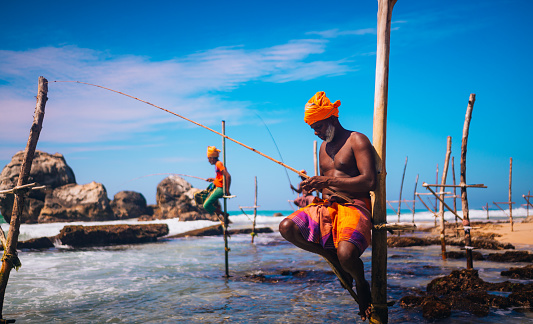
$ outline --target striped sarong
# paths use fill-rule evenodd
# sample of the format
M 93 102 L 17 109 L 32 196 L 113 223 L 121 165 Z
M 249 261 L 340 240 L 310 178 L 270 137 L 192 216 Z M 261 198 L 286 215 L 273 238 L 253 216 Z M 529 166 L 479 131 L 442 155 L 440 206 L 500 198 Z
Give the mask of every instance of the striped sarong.
M 347 241 L 357 246 L 361 255 L 371 243 L 371 233 L 372 225 L 370 208 L 370 198 L 362 199 L 359 204 L 351 204 L 347 203 L 343 204 L 315 198 L 313 202 L 309 205 L 296 211 L 287 217 L 295 222 L 299 228 L 302 235 L 307 241 L 319 244 L 326 249 L 337 249 L 340 241 Z

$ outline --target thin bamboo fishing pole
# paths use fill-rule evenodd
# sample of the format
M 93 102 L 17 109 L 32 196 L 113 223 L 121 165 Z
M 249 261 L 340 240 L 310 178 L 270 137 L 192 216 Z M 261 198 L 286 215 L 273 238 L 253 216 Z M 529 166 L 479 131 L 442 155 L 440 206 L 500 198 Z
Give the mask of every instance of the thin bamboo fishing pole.
M 289 166 L 284 163 L 273 158 L 251 147 L 228 136 L 215 130 L 208 127 L 183 116 L 149 102 L 135 97 L 122 92 L 98 85 L 85 82 L 77 81 L 60 81 L 56 80 L 51 82 L 72 83 L 76 83 L 88 85 L 100 88 L 123 95 L 128 97 L 142 102 L 174 115 L 219 135 L 244 147 L 274 162 L 296 173 L 300 176 L 306 179 L 311 178 L 308 175 L 296 169 Z M 336 192 L 328 188 L 327 189 L 335 195 L 350 202 L 353 200 L 345 195 Z

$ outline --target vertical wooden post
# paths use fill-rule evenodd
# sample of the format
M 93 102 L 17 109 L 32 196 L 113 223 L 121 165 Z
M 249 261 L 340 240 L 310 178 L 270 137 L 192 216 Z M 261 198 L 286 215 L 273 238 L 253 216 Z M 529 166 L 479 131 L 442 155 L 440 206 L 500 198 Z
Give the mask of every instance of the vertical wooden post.
M 435 219 L 435 227 L 437 227 L 437 216 L 435 215 L 438 215 L 438 200 L 435 196 L 435 213 L 434 211 Z M 438 184 L 439 181 L 438 180 L 439 167 L 437 163 L 436 170 L 436 182 L 434 183 Z M 437 192 L 439 191 L 439 187 L 435 187 L 435 191 Z
M 226 178 L 227 177 L 223 176 L 223 196 L 224 194 L 223 203 L 224 220 L 223 233 L 224 238 L 225 256 L 225 276 L 229 278 L 229 257 L 228 236 L 228 226 L 229 224 L 227 210 L 227 198 L 224 197 L 227 195 L 226 188 Z M 226 137 L 224 136 L 222 137 L 223 157 L 223 163 L 225 168 L 227 168 L 226 163 L 226 150 L 225 141 Z M 225 135 L 225 122 L 223 119 L 222 124 L 222 134 Z
M 0 318 L 2 318 L 2 313 L 6 288 L 11 270 L 15 266 L 13 263 L 14 259 L 17 258 L 17 247 L 20 225 L 20 219 L 24 206 L 24 194 L 16 193 L 10 221 L 10 225 L 7 240 L 7 246 L 2 259 L 2 263 L 0 271 Z M 21 186 L 27 183 L 30 173 L 34 155 L 41 129 L 44 116 L 48 90 L 48 82 L 44 77 L 40 76 L 38 80 L 38 92 L 33 124 L 32 124 L 19 175 L 17 186 Z
M 416 181 L 415 180 L 415 185 L 413 197 L 413 209 L 412 222 L 414 225 L 415 221 L 415 207 L 416 197 L 416 193 L 417 185 L 419 177 L 419 174 L 417 174 Z
M 460 181 L 461 187 L 461 197 L 463 217 L 463 226 L 465 234 L 465 247 L 467 262 L 467 269 L 473 269 L 473 264 L 471 240 L 470 229 L 469 211 L 467 195 L 466 180 L 466 164 L 467 144 L 469 132 L 469 128 L 472 115 L 473 108 L 475 101 L 475 94 L 470 94 L 469 101 L 465 118 L 462 140 L 461 151 Z
M 372 194 L 373 220 L 374 224 L 386 224 L 386 130 L 389 64 L 391 23 L 392 11 L 396 0 L 378 0 L 377 29 L 376 72 L 374 107 L 373 138 L 373 143 L 376 153 L 376 164 L 378 173 L 376 190 Z M 370 323 L 388 323 L 387 290 L 387 231 L 373 229 L 372 262 L 372 301 L 373 311 L 370 319 Z
M 254 243 L 255 231 L 256 226 L 257 208 L 257 198 L 258 194 L 257 185 L 257 176 L 254 177 L 255 188 L 255 192 L 254 207 L 254 214 L 252 230 L 252 243 Z
M 510 217 L 511 231 L 514 231 L 513 226 L 512 205 L 512 163 L 513 161 L 511 156 L 510 161 L 509 180 L 509 213 Z
M 530 191 L 528 191 L 528 199 L 526 199 L 527 204 L 526 205 L 527 210 L 526 214 L 526 218 L 530 217 L 529 216 L 529 208 L 530 204 L 529 202 L 529 198 L 531 195 L 530 196 Z
M 404 179 L 407 165 L 408 159 L 408 157 L 406 157 L 401 183 L 400 193 L 399 194 L 398 209 L 397 214 L 398 212 L 398 224 L 400 221 L 401 207 L 401 203 L 403 187 Z M 400 233 L 400 231 L 397 232 Z
M 440 232 L 441 245 L 442 259 L 446 261 L 446 252 L 445 229 L 445 223 L 444 216 L 445 212 L 444 205 L 444 193 L 440 195 L 441 199 L 439 202 L 440 219 L 441 233 Z M 447 138 L 447 148 L 445 160 L 441 181 L 441 185 L 446 185 L 446 181 L 449 164 L 449 159 L 450 161 L 452 139 L 450 135 Z M 444 192 L 446 188 L 442 186 L 440 190 Z
M 486 204 L 487 217 L 487 221 L 489 218 L 489 207 L 487 202 Z
M 457 211 L 456 196 L 457 198 L 456 190 L 457 188 L 455 187 L 456 183 L 456 179 L 454 161 L 454 157 L 452 157 L 452 167 L 453 185 L 454 185 L 453 190 L 453 205 L 455 217 L 455 221 L 456 237 L 460 236 L 459 235 Z

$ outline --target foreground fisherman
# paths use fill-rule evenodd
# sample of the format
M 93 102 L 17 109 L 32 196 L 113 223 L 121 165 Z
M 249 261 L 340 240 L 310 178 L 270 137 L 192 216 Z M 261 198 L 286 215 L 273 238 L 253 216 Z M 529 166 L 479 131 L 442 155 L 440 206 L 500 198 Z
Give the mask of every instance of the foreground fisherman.
M 203 204 L 204 209 L 211 214 L 215 213 L 218 215 L 223 215 L 223 212 L 220 207 L 220 204 L 217 203 L 219 198 L 221 198 L 225 195 L 223 194 L 230 195 L 229 189 L 231 184 L 231 177 L 224 165 L 219 159 L 219 152 L 221 151 L 214 146 L 209 146 L 207 150 L 207 154 L 208 160 L 211 165 L 215 165 L 216 177 L 214 178 L 208 178 L 207 181 L 212 182 L 212 189 Z M 223 190 L 224 181 L 223 180 L 224 175 L 226 177 L 225 186 L 225 190 Z
M 312 177 L 302 182 L 300 187 L 306 190 L 321 190 L 324 200 L 317 198 L 308 206 L 300 209 L 283 220 L 279 227 L 281 235 L 296 246 L 308 251 L 319 254 L 344 272 L 342 274 L 350 285 L 355 278 L 356 288 L 360 303 L 360 315 L 363 321 L 369 318 L 371 310 L 370 287 L 364 276 L 364 266 L 360 257 L 371 242 L 371 213 L 370 192 L 376 188 L 376 174 L 372 144 L 367 137 L 360 133 L 344 129 L 338 121 L 338 109 L 340 102 L 331 103 L 324 92 L 318 92 L 306 103 L 304 120 L 314 131 L 315 135 L 324 141 L 321 145 L 319 155 L 321 176 Z M 332 190 L 350 199 L 349 201 L 333 194 Z

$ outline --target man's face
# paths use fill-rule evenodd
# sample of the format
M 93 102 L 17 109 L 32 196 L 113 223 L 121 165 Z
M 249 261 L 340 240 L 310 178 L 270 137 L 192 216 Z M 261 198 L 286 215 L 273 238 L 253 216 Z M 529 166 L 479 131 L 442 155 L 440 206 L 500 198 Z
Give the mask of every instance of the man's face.
M 216 163 L 217 159 L 216 157 L 208 157 L 208 160 L 211 165 L 214 165 Z
M 335 128 L 331 122 L 329 121 L 331 120 L 325 119 L 327 120 L 322 120 L 314 123 L 310 126 L 314 131 L 315 135 L 321 139 L 322 140 L 327 142 L 331 142 L 332 141 L 335 134 Z

